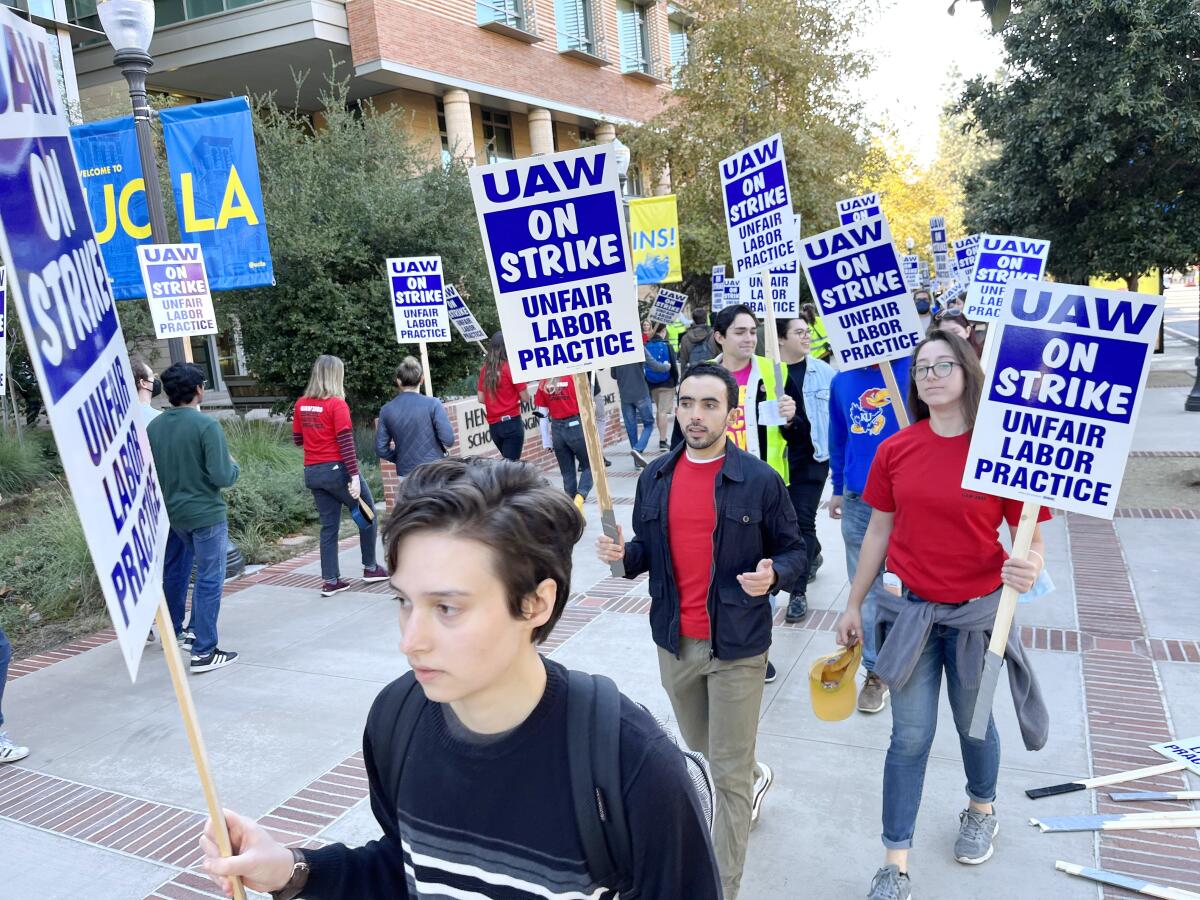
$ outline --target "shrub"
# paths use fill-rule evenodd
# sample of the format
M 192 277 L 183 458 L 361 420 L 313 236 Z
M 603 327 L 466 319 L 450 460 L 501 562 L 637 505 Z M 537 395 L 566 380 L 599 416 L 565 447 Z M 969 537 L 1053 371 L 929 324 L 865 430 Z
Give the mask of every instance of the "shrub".
M 237 460 L 243 472 L 250 468 L 294 468 L 298 470 L 303 466 L 303 451 L 292 443 L 290 426 L 273 420 L 247 420 L 240 418 L 226 418 L 222 422 L 231 455 Z
M 49 476 L 50 466 L 43 451 L 43 442 L 31 431 L 19 442 L 16 433 L 0 432 L 0 495 L 11 495 L 24 493 Z

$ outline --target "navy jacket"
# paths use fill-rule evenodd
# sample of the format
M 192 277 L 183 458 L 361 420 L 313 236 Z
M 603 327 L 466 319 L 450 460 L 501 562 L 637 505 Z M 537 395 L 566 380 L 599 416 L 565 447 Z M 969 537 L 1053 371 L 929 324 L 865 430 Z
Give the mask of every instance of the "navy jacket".
M 404 477 L 419 465 L 443 458 L 447 449 L 454 444 L 454 433 L 443 404 L 437 399 L 413 391 L 403 391 L 383 407 L 380 411 L 376 436 L 376 453 L 379 458 L 394 463 L 399 476 Z
M 769 594 L 751 598 L 743 589 L 735 576 L 754 571 L 761 559 L 770 558 L 777 576 L 776 590 L 786 593 L 807 583 L 807 558 L 793 505 L 782 479 L 770 466 L 727 441 L 725 458 L 718 473 L 714 500 L 717 513 L 713 549 L 714 564 L 707 602 L 714 657 L 730 660 L 751 657 L 765 652 L 771 644 L 772 614 Z M 633 516 L 634 537 L 626 543 L 624 566 L 627 579 L 648 571 L 651 600 L 650 618 L 654 643 L 673 654 L 679 655 L 680 602 L 668 543 L 668 503 L 675 467 L 684 448 L 682 444 L 651 462 L 638 479 Z

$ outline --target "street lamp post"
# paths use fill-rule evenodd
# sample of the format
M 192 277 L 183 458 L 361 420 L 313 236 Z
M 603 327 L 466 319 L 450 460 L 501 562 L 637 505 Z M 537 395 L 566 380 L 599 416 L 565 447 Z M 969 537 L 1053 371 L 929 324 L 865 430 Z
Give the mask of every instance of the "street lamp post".
M 155 10 L 152 0 L 101 0 L 97 8 L 102 27 L 115 51 L 114 64 L 119 67 L 129 86 L 137 142 L 150 222 L 152 240 L 157 244 L 169 243 L 169 238 L 150 123 L 151 115 L 146 93 L 146 77 L 154 63 L 148 51 L 154 28 Z M 191 354 L 185 354 L 183 338 L 170 338 L 168 344 L 171 363 L 184 362 Z
M 1197 342 L 1197 355 L 1196 359 L 1197 373 L 1195 382 L 1185 402 L 1185 411 L 1200 412 L 1200 340 Z M 1198 312 L 1198 328 L 1197 333 L 1198 339 L 1200 339 L 1200 312 Z

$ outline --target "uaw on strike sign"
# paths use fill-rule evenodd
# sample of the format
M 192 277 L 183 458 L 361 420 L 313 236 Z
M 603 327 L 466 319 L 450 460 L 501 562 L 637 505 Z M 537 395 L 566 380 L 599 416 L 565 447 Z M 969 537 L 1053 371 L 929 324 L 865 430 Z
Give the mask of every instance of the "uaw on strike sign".
M 781 135 L 776 134 L 721 161 L 719 169 L 732 258 L 733 279 L 783 265 L 795 257 L 798 228 L 793 213 Z
M 524 382 L 644 361 L 640 321 L 615 161 L 609 145 L 470 168 L 469 175 L 502 329 L 515 382 Z
M 8 290 L 19 316 L 66 475 L 129 672 L 134 678 L 149 629 L 162 595 L 162 565 L 169 525 L 145 430 L 136 411 L 136 395 L 110 284 L 82 191 L 45 32 L 0 7 L 0 246 L 8 273 Z

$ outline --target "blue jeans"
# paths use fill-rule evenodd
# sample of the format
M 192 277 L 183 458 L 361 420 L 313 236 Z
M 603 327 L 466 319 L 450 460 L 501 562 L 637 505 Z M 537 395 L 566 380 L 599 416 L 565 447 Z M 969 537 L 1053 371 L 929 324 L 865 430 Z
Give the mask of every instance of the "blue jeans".
M 0 727 L 3 727 L 4 719 L 2 709 L 2 704 L 4 689 L 10 661 L 12 656 L 12 649 L 5 633 L 0 627 Z
M 841 530 L 844 542 L 849 580 L 853 582 L 862 545 L 873 509 L 861 497 L 859 493 L 847 490 L 844 494 L 843 511 Z M 877 653 L 875 626 L 878 597 L 884 590 L 881 579 L 878 575 L 862 606 L 863 652 L 863 664 L 866 672 L 873 672 Z
M 196 637 L 191 651 L 194 656 L 206 656 L 217 648 L 217 623 L 227 562 L 227 521 L 191 530 L 172 528 L 169 533 L 164 564 L 163 587 L 176 635 L 182 631 L 189 581 L 194 564 L 196 571 L 189 627 Z M 165 641 L 170 639 L 169 635 L 159 636 Z
M 653 401 L 648 397 L 635 403 L 622 401 L 621 406 L 623 420 L 632 449 L 641 452 L 645 450 L 649 442 L 655 423 L 655 418 Z M 643 429 L 639 437 L 638 430 L 639 423 Z
M 358 509 L 358 502 L 348 493 L 349 477 L 342 463 L 319 463 L 305 466 L 304 475 L 305 486 L 312 492 L 320 521 L 320 550 L 322 578 L 325 583 L 332 584 L 340 580 L 338 538 L 343 507 L 349 510 Z M 361 560 L 364 570 L 376 567 L 376 539 L 378 528 L 378 516 L 365 528 L 359 528 Z M 374 501 L 365 479 L 360 479 L 361 497 L 368 506 L 374 509 Z
M 947 694 L 959 736 L 962 759 L 967 778 L 966 791 L 969 798 L 978 803 L 991 803 L 995 800 L 1000 756 L 999 736 L 994 723 L 990 718 L 984 740 L 978 741 L 968 736 L 977 690 L 964 688 L 956 659 L 957 629 L 935 624 L 910 677 L 902 688 L 890 687 L 893 728 L 885 763 L 883 786 L 883 844 L 890 849 L 911 848 L 929 754 L 936 730 L 942 670 L 946 672 Z
M 551 420 L 551 428 L 553 451 L 559 466 L 565 492 L 572 498 L 578 493 L 586 499 L 593 485 L 593 478 L 584 435 L 579 417 L 573 416 L 568 418 Z M 575 474 L 578 463 L 579 475 Z

